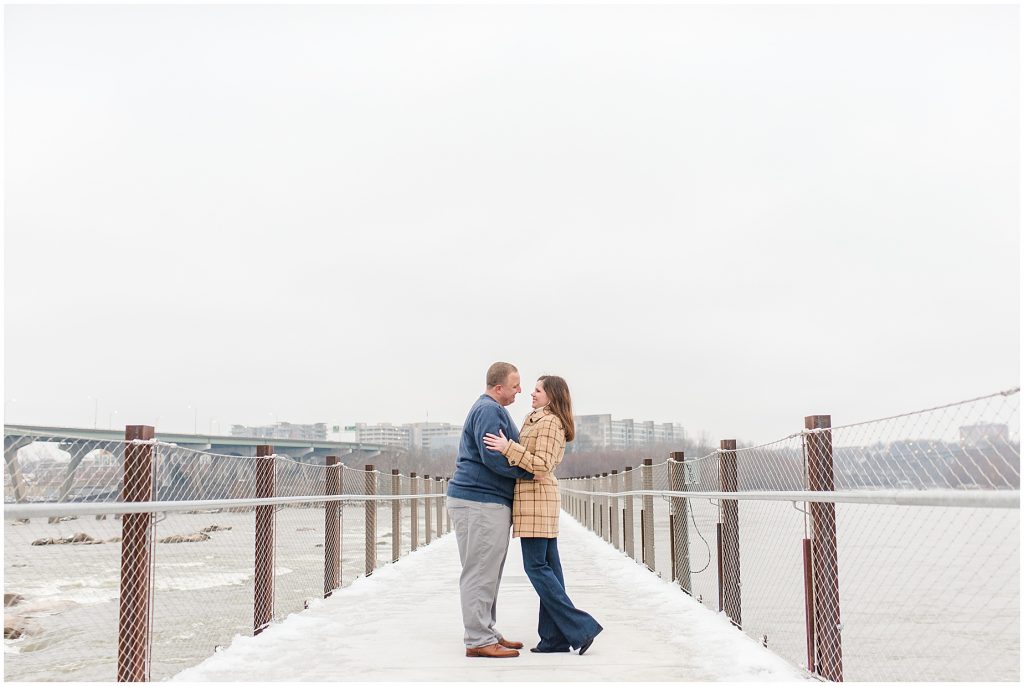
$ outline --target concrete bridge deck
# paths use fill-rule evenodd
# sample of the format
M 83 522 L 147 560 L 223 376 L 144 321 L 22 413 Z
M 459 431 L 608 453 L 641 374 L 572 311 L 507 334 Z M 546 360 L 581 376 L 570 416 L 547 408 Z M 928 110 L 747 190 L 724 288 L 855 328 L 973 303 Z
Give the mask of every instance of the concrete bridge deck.
M 514 659 L 471 659 L 464 656 L 458 586 L 460 565 L 453 533 L 319 602 L 303 613 L 293 615 L 256 637 L 236 637 L 229 647 L 175 676 L 177 681 L 791 681 L 807 678 L 804 674 L 689 597 L 672 584 L 658 578 L 591 533 L 563 512 L 559 542 L 567 587 L 575 603 L 595 616 L 606 627 L 587 654 L 533 654 L 525 649 Z M 513 538 L 499 596 L 498 627 L 508 638 L 525 642 L 527 648 L 536 643 L 537 598 L 523 570 L 519 542 Z

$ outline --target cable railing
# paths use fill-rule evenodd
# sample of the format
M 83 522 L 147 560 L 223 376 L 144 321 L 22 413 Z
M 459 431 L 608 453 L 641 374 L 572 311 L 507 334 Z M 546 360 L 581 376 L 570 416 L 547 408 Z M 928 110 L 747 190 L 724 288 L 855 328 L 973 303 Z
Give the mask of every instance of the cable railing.
M 227 646 L 237 635 L 252 635 L 413 551 L 452 530 L 444 506 L 446 479 L 346 467 L 334 456 L 314 463 L 274 454 L 271 446 L 259 446 L 256 457 L 211 454 L 153 440 L 151 427 L 128 427 L 124 442 L 59 436 L 5 437 L 5 678 L 9 680 L 137 681 L 165 679 Z
M 592 476 L 560 480 L 564 508 L 599 536 L 729 620 L 760 643 L 820 678 L 835 681 L 1019 680 L 1019 518 L 1020 496 L 1019 388 L 987 396 L 873 421 L 832 427 L 829 415 L 806 417 L 804 430 L 765 445 L 738 448 L 735 441 L 722 441 L 719 450 L 694 458 L 676 452 L 659 465 L 648 459 L 641 465 Z
M 819 678 L 833 680 L 1019 680 L 1019 390 L 1015 390 L 870 422 L 831 427 L 829 416 L 807 417 L 803 430 L 771 443 L 747 448 L 722 440 L 719 449 L 696 458 L 673 452 L 669 460 L 561 482 L 564 509 L 617 548 L 659 574 L 763 644 Z M 154 440 L 150 427 L 129 427 L 123 442 L 81 437 L 5 435 L 5 678 L 12 680 L 146 680 L 167 678 L 229 644 L 236 635 L 252 635 L 448 532 L 444 479 L 345 467 L 331 456 L 323 463 L 277 455 L 262 445 L 256 456 L 214 455 Z

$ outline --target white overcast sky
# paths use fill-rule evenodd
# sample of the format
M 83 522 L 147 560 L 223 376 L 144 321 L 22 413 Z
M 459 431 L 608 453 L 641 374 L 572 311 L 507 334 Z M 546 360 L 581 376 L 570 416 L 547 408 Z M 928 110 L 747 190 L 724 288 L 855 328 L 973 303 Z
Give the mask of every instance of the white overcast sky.
M 157 423 L 158 430 L 192 431 L 197 406 L 200 432 L 234 423 L 462 421 L 491 361 L 510 360 L 523 372 L 525 393 L 510 410 L 518 421 L 529 409 L 528 389 L 541 372 L 567 377 L 577 412 L 677 422 L 715 438 L 766 441 L 801 429 L 804 414 L 831 413 L 838 424 L 980 395 L 1019 384 L 1019 9 L 1015 6 L 7 6 L 5 10 L 5 418 L 8 423 L 92 426 L 97 405 L 100 424 Z

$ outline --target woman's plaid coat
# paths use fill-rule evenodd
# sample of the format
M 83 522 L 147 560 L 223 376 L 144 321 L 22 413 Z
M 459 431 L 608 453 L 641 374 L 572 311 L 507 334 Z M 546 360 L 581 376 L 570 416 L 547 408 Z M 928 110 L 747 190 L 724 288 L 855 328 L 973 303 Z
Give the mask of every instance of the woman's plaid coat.
M 557 538 L 559 515 L 561 507 L 559 491 L 554 475 L 555 468 L 563 460 L 565 445 L 565 434 L 560 419 L 545 406 L 532 412 L 525 420 L 520 435 L 519 442 L 510 442 L 503 453 L 510 465 L 519 467 L 534 474 L 535 480 L 516 480 L 512 511 L 513 537 Z

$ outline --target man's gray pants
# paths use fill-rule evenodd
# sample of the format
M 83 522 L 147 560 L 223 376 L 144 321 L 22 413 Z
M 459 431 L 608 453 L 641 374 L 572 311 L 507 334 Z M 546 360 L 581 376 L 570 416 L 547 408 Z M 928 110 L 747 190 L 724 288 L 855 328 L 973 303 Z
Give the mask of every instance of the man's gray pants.
M 495 630 L 496 616 L 496 603 L 502 572 L 508 549 L 511 523 L 511 508 L 502 504 L 471 501 L 448 497 L 447 508 L 454 526 L 462 567 L 460 582 L 460 593 L 465 633 L 464 639 L 467 649 L 496 643 L 503 637 Z

